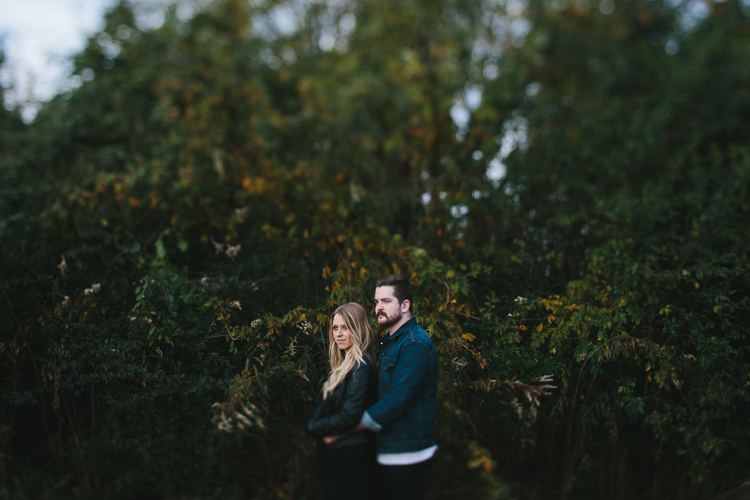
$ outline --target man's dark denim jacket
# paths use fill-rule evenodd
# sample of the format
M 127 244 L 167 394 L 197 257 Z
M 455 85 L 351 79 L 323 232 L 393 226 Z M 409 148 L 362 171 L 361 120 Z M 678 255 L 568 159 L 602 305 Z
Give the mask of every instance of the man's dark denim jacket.
M 378 357 L 379 378 L 378 385 L 378 402 L 367 409 L 367 416 L 382 427 L 377 435 L 377 453 L 399 453 L 419 451 L 434 445 L 434 433 L 439 372 L 437 355 L 432 341 L 412 317 L 394 333 L 381 341 Z

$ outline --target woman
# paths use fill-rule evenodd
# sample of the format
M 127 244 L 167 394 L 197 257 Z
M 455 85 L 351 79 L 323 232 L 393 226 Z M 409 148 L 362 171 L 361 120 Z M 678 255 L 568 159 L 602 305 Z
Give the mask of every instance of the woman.
M 376 400 L 377 382 L 376 365 L 370 351 L 373 335 L 365 309 L 357 303 L 348 303 L 339 307 L 333 314 L 329 331 L 331 373 L 323 387 L 323 399 L 316 409 L 306 428 L 308 434 L 319 439 L 319 448 L 315 470 L 321 481 L 322 498 L 329 500 L 371 498 L 373 493 L 375 470 L 375 453 L 374 436 L 369 430 L 347 434 L 359 423 L 363 413 Z M 347 435 L 331 444 L 324 444 L 322 437 Z

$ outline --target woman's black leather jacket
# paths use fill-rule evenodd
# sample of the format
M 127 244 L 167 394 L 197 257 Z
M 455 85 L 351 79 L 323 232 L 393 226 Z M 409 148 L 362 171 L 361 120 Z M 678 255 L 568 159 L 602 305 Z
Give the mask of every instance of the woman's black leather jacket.
M 368 353 L 363 356 L 364 363 L 359 362 L 356 367 L 349 372 L 342 383 L 325 399 L 319 403 L 311 420 L 307 423 L 306 432 L 313 437 L 320 438 L 327 436 L 342 435 L 353 429 L 360 421 L 365 410 L 377 400 L 377 369 L 374 361 Z M 329 446 L 338 447 L 371 442 L 375 436 L 369 431 L 361 431 L 349 435 Z

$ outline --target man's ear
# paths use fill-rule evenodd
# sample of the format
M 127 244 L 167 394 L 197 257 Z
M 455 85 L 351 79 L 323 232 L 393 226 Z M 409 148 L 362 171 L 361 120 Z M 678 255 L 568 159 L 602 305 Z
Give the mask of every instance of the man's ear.
M 407 299 L 401 303 L 401 310 L 402 314 L 409 311 L 410 307 L 410 301 Z

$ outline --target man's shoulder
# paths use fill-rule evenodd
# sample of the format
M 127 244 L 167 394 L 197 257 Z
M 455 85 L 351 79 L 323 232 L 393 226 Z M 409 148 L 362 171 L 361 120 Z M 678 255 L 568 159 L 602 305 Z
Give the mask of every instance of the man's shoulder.
M 415 322 L 404 337 L 405 344 L 416 344 L 422 346 L 427 347 L 434 350 L 434 345 L 431 338 L 427 334 L 423 328 L 419 324 Z
M 429 337 L 423 328 L 418 322 L 414 321 L 410 326 L 410 333 L 414 336 L 418 336 L 416 335 L 422 336 L 428 339 L 429 339 Z

